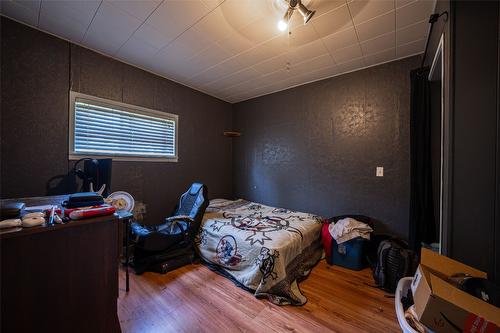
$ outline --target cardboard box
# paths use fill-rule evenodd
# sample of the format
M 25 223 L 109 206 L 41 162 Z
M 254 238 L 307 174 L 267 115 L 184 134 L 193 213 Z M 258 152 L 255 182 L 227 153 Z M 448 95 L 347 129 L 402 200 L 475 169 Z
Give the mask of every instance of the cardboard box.
M 459 289 L 447 282 L 448 278 L 458 273 L 465 273 L 474 277 L 486 278 L 486 273 L 423 248 L 421 254 L 421 261 L 411 285 L 416 311 L 419 321 L 433 331 L 450 333 L 465 332 L 500 332 L 500 309 Z

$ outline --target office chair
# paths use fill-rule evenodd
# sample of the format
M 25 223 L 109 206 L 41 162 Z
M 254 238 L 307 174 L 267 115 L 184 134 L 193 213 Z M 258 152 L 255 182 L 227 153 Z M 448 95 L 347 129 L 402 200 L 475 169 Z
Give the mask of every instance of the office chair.
M 200 226 L 205 211 L 209 203 L 208 198 L 208 190 L 205 185 L 198 183 L 193 183 L 187 192 L 182 195 L 176 208 L 172 216 L 165 218 L 165 222 L 161 225 L 149 226 L 145 226 L 134 222 L 131 226 L 131 231 L 132 241 L 134 245 L 134 253 L 132 265 L 137 274 L 150 270 L 162 273 L 166 272 L 194 261 L 195 256 L 193 240 Z

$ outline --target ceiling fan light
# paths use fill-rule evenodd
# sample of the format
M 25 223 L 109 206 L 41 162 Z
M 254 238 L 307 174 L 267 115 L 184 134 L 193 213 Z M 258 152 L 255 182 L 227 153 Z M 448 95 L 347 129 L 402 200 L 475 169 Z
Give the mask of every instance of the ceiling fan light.
M 288 24 L 290 20 L 294 10 L 292 10 L 294 9 L 289 7 L 285 13 L 282 19 L 278 22 L 277 26 L 280 31 L 284 31 L 288 28 Z
M 306 25 L 310 20 L 315 13 L 315 11 L 308 10 L 300 1 L 298 5 L 298 10 L 303 17 L 304 19 L 304 25 Z
M 287 22 L 285 22 L 282 18 L 280 21 L 279 19 L 277 26 L 280 31 L 284 31 L 286 30 L 288 26 Z

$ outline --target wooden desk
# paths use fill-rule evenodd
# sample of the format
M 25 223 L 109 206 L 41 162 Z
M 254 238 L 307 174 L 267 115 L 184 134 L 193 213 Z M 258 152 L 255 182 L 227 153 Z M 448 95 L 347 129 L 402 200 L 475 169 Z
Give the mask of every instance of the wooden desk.
M 121 332 L 117 314 L 118 282 L 118 234 L 119 222 L 116 216 L 112 215 L 47 227 L 43 226 L 24 229 L 20 231 L 0 235 L 1 262 L 0 267 L 1 331 L 6 333 L 11 332 Z M 37 204 L 46 204 L 40 200 Z

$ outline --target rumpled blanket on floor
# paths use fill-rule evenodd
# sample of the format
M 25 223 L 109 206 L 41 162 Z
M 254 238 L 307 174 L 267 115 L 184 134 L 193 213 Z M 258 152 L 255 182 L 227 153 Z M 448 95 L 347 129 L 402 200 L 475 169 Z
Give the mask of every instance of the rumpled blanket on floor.
M 217 199 L 212 201 L 207 209 L 196 240 L 197 248 L 202 259 L 218 268 L 222 274 L 229 277 L 247 289 L 253 291 L 256 297 L 266 297 L 273 303 L 282 305 L 286 304 L 301 305 L 305 304 L 307 300 L 298 287 L 298 283 L 307 276 L 314 265 L 320 260 L 322 255 L 321 236 L 322 219 L 317 216 L 281 208 L 276 208 L 239 199 L 235 201 Z
M 336 223 L 331 223 L 329 226 L 329 231 L 331 235 L 336 241 L 339 244 L 343 243 L 357 237 L 361 237 L 370 240 L 370 234 L 373 230 L 370 226 L 364 223 L 358 221 L 352 218 L 345 218 L 340 220 Z

